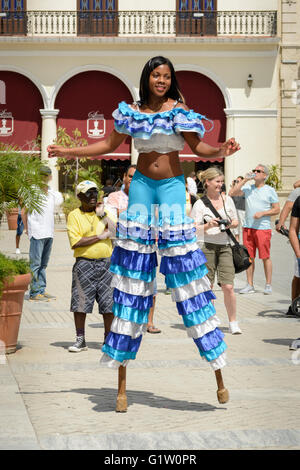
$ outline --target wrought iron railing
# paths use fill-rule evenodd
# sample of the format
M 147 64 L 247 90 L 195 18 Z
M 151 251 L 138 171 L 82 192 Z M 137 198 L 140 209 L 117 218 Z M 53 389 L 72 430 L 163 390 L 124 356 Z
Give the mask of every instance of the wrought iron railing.
M 176 36 L 277 36 L 277 11 L 272 11 L 187 11 L 183 12 L 175 11 L 125 11 L 111 12 L 89 11 L 30 11 L 18 13 L 12 11 L 0 14 L 0 35 L 53 36 L 107 36 L 111 35 L 116 36 Z

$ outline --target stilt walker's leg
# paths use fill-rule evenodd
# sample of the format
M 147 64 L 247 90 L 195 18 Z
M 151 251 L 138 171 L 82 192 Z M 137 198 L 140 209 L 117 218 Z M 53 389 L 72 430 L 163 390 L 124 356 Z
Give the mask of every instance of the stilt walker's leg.
M 217 395 L 219 403 L 223 404 L 228 402 L 229 400 L 229 393 L 227 389 L 224 386 L 221 370 L 222 369 L 219 369 L 215 371 L 215 373 L 218 389 L 217 391 Z
M 118 370 L 118 392 L 116 406 L 116 412 L 126 412 L 127 410 L 127 406 L 126 385 L 126 367 L 120 366 Z

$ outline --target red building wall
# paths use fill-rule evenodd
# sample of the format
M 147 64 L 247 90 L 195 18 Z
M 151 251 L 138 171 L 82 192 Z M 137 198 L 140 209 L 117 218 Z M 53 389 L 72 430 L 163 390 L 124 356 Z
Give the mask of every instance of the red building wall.
M 83 138 L 87 139 L 89 144 L 93 143 L 100 139 L 107 137 L 114 127 L 114 122 L 112 117 L 112 113 L 117 107 L 119 102 L 123 101 L 132 102 L 132 97 L 126 86 L 116 77 L 108 73 L 99 71 L 90 71 L 80 73 L 68 80 L 60 89 L 55 102 L 55 108 L 59 110 L 57 125 L 63 127 L 70 134 L 77 128 L 80 130 Z M 130 146 L 131 139 L 129 137 L 115 152 L 115 158 L 130 158 L 131 151 Z M 104 126 L 104 121 L 94 116 L 96 112 L 103 116 L 105 123 L 105 132 L 97 135 L 97 129 L 102 131 Z M 91 137 L 93 132 L 96 134 L 96 138 Z M 94 121 L 98 121 L 96 128 Z
M 32 81 L 26 77 L 18 73 L 9 71 L 0 71 L 0 142 L 20 147 L 24 150 L 30 150 L 32 147 L 31 142 L 38 137 L 41 133 L 42 118 L 39 110 L 44 108 L 43 100 L 39 91 Z
M 188 107 L 212 120 L 214 124 L 214 128 L 204 136 L 203 141 L 213 146 L 217 146 L 226 140 L 226 118 L 224 108 L 226 107 L 224 98 L 222 92 L 212 80 L 203 74 L 191 71 L 178 71 L 176 74 L 180 88 L 186 101 Z M 191 154 L 191 151 L 186 144 L 185 147 L 181 153 L 182 154 Z M 210 129 L 211 126 L 209 122 L 203 121 L 206 129 Z

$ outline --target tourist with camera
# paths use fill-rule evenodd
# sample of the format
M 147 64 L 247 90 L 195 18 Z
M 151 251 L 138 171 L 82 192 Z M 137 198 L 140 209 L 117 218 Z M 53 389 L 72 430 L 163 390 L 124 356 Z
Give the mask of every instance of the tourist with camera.
M 272 280 L 272 263 L 270 255 L 271 238 L 272 234 L 271 225 L 271 216 L 279 214 L 280 208 L 278 197 L 275 189 L 265 183 L 269 175 L 268 167 L 262 164 L 258 164 L 252 172 L 247 173 L 244 179 L 234 186 L 231 195 L 236 196 L 245 195 L 245 221 L 243 227 L 243 242 L 247 249 L 252 260 L 251 266 L 246 270 L 247 278 L 247 284 L 240 292 L 240 294 L 249 294 L 255 292 L 253 282 L 256 251 L 258 248 L 259 258 L 263 260 L 264 269 L 266 281 L 264 294 L 268 295 L 272 293 L 271 278 Z M 255 184 L 248 185 L 244 185 L 252 179 Z
M 208 270 L 207 276 L 211 284 L 211 289 L 214 283 L 216 273 L 218 283 L 221 287 L 224 295 L 224 302 L 228 316 L 229 322 L 229 331 L 233 334 L 242 334 L 236 318 L 236 298 L 233 287 L 235 272 L 233 261 L 230 239 L 226 232 L 226 229 L 235 229 L 238 225 L 238 218 L 235 206 L 231 196 L 222 196 L 222 186 L 224 182 L 224 176 L 221 170 L 215 167 L 211 167 L 197 176 L 202 181 L 205 192 L 205 196 L 196 201 L 192 210 L 191 217 L 196 221 L 198 242 L 203 242 L 202 250 L 206 257 L 207 261 L 206 265 Z M 210 208 L 210 203 L 220 215 L 220 219 L 216 217 Z

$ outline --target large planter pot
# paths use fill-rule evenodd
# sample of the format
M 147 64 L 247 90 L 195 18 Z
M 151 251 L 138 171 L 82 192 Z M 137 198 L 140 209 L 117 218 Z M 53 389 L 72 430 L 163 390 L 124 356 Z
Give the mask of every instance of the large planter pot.
M 8 226 L 9 230 L 16 230 L 17 228 L 18 210 L 17 208 L 16 208 L 9 211 L 6 211 L 6 214 Z
M 1 299 L 0 300 L 0 339 L 4 344 L 6 354 L 14 353 L 16 350 L 19 330 L 23 305 L 25 291 L 26 291 L 31 280 L 31 273 L 20 275 L 14 277 L 12 282 L 5 284 Z

